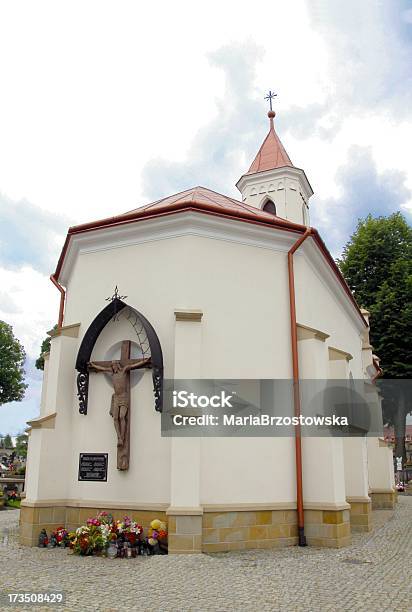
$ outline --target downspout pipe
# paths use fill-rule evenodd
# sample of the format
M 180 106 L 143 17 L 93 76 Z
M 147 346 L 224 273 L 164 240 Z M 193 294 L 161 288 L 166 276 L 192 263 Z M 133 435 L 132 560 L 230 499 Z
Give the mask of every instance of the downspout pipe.
M 51 282 L 55 285 L 60 292 L 60 303 L 59 310 L 58 325 L 58 329 L 62 329 L 61 328 L 63 324 L 64 311 L 65 301 L 65 291 L 64 289 L 59 283 L 56 279 L 54 275 L 51 275 L 50 278 Z
M 298 542 L 299 546 L 307 546 L 304 530 L 303 485 L 302 474 L 302 457 L 300 420 L 301 408 L 299 381 L 298 347 L 297 332 L 296 309 L 295 291 L 294 264 L 293 258 L 294 254 L 302 244 L 313 232 L 312 228 L 308 228 L 305 232 L 293 245 L 288 252 L 288 271 L 289 289 L 291 337 L 292 359 L 294 414 L 298 419 L 298 423 L 295 427 L 295 453 L 296 475 L 297 508 L 298 528 Z

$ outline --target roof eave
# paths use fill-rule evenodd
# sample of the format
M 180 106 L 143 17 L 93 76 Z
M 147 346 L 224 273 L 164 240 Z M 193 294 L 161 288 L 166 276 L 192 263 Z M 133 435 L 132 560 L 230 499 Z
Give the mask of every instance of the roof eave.
M 108 218 L 88 223 L 70 227 L 54 274 L 55 279 L 58 280 L 63 266 L 65 257 L 70 245 L 71 236 L 82 233 L 131 223 L 186 211 L 196 211 L 204 214 L 208 214 L 241 221 L 272 228 L 302 234 L 307 230 L 306 226 L 295 223 L 275 217 L 264 218 L 247 211 L 228 210 L 222 207 L 209 205 L 194 201 L 190 201 L 167 206 L 151 211 L 142 210 L 126 215 Z M 356 301 L 350 289 L 336 263 L 316 229 L 312 228 L 313 239 L 325 258 L 348 297 L 357 311 L 364 326 L 368 326 Z
M 276 217 L 269 216 L 265 218 L 247 210 L 241 211 L 234 209 L 230 209 L 215 205 L 215 206 L 192 200 L 194 201 L 181 202 L 156 208 L 155 210 L 145 209 L 137 210 L 125 215 L 110 217 L 95 221 L 70 227 L 63 246 L 54 275 L 55 279 L 58 280 L 70 242 L 71 236 L 82 233 L 96 230 L 110 228 L 115 226 L 124 225 L 142 220 L 147 220 L 158 217 L 185 211 L 194 210 L 200 212 L 207 213 L 266 226 L 298 232 L 304 231 L 307 227 Z

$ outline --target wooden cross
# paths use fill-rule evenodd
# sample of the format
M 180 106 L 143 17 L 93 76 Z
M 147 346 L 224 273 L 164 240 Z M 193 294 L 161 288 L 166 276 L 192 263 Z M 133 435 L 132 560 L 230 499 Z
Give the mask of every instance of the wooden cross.
M 131 341 L 123 341 L 121 348 L 121 360 L 89 362 L 88 366 L 89 370 L 108 373 L 111 377 L 111 379 L 114 390 L 111 401 L 110 415 L 113 417 L 114 424 L 117 436 L 117 469 L 126 471 L 129 467 L 130 453 L 130 371 L 151 366 L 151 359 L 131 359 Z

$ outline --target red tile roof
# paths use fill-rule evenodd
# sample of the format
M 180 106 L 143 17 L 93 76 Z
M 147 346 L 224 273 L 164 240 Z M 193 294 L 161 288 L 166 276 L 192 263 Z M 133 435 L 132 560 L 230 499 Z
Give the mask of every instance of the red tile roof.
M 86 232 L 119 226 L 187 211 L 194 211 L 224 218 L 287 231 L 302 235 L 307 230 L 306 226 L 278 217 L 242 202 L 203 187 L 197 186 L 120 215 L 70 227 L 53 277 L 57 283 L 72 236 Z M 366 322 L 362 315 L 350 289 L 317 231 L 313 228 L 312 237 L 343 288 L 354 305 L 365 326 Z
M 269 132 L 259 150 L 247 173 L 250 174 L 287 166 L 293 167 L 293 164 L 275 131 L 273 119 L 275 115 L 274 111 L 269 111 L 268 115 L 270 120 L 270 127 Z
M 202 206 L 208 207 L 213 206 L 214 208 L 221 209 L 221 212 L 231 212 L 246 213 L 258 219 L 266 220 L 273 224 L 274 220 L 281 224 L 294 225 L 298 228 L 303 227 L 299 224 L 296 224 L 277 217 L 260 209 L 201 186 L 195 187 L 161 199 L 154 202 L 132 210 L 119 216 L 119 220 L 126 215 L 130 215 L 134 214 L 137 216 L 150 212 L 156 213 L 161 210 L 165 210 L 177 206 L 187 207 L 193 205 L 197 207 Z

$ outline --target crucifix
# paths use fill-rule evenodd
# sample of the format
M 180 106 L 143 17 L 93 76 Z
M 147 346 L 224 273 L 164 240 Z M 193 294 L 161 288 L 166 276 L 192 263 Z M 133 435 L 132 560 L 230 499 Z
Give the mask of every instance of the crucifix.
M 112 416 L 117 436 L 117 470 L 127 470 L 129 467 L 130 449 L 130 372 L 133 370 L 151 367 L 151 357 L 143 359 L 130 359 L 131 347 L 131 341 L 122 341 L 121 356 L 120 360 L 106 361 L 93 361 L 88 363 L 88 369 L 97 372 L 104 372 L 110 375 L 114 391 L 111 401 L 110 415 Z
M 276 96 L 277 98 L 277 94 L 276 94 L 270 90 L 269 90 L 268 94 L 264 97 L 264 99 L 269 101 L 270 109 L 270 111 L 273 111 L 272 106 L 272 98 L 273 100 Z

